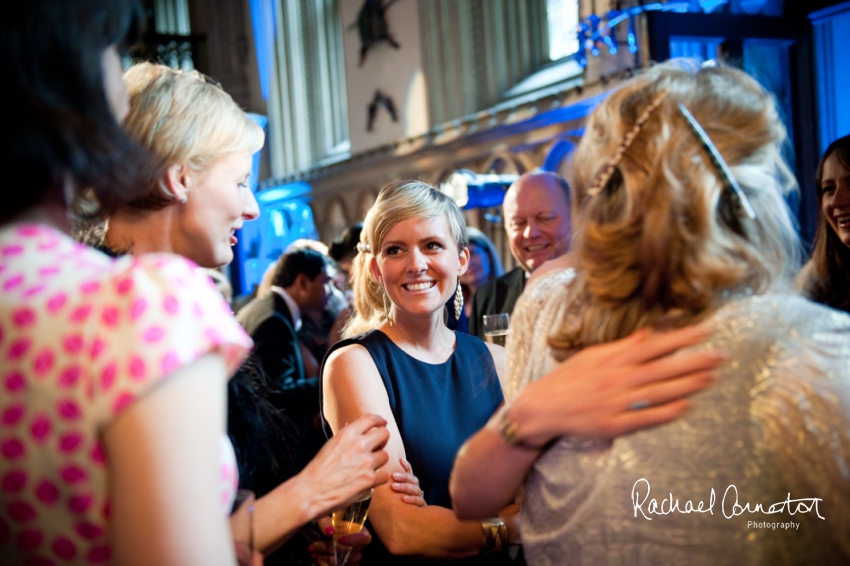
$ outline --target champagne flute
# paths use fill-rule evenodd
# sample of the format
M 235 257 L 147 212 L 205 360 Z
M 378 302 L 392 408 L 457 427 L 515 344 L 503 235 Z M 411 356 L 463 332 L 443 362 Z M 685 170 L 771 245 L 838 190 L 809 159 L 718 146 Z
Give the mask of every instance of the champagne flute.
M 238 566 L 251 566 L 254 551 L 253 522 L 253 510 L 255 499 L 254 491 L 239 488 L 230 515 L 230 524 Z
M 333 541 L 335 561 L 337 566 L 345 566 L 353 547 L 339 543 L 339 539 L 347 535 L 359 533 L 362 529 L 368 514 L 368 510 L 374 490 L 370 489 L 365 492 L 355 501 L 346 507 L 337 510 L 332 513 L 332 523 L 334 528 Z
M 483 315 L 483 329 L 486 342 L 493 343 L 504 347 L 509 329 L 509 314 L 505 313 L 489 315 Z

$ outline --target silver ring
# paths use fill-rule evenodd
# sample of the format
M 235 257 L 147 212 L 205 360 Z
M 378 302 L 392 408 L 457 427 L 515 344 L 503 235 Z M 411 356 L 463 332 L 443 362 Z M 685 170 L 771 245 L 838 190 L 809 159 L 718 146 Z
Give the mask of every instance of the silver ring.
M 421 492 L 420 497 L 424 499 L 424 490 L 421 489 Z
M 637 401 L 631 404 L 628 408 L 632 411 L 636 411 L 650 407 L 651 405 L 650 401 L 646 399 L 642 399 L 644 400 Z

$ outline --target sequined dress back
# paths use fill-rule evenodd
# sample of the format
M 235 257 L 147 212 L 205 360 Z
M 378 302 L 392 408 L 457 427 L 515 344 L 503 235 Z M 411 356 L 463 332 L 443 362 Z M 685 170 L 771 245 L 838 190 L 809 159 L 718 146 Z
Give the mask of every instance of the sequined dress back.
M 528 564 L 631 565 L 850 564 L 850 316 L 790 295 L 746 296 L 729 302 L 707 320 L 713 335 L 697 348 L 722 348 L 731 354 L 715 385 L 693 397 L 694 408 L 677 421 L 605 442 L 563 438 L 540 457 L 527 478 L 522 520 L 523 543 Z M 508 378 L 505 395 L 509 402 L 523 386 L 547 373 L 558 364 L 547 343 L 548 336 L 561 324 L 571 297 L 573 270 L 546 275 L 523 296 L 514 312 L 508 346 Z

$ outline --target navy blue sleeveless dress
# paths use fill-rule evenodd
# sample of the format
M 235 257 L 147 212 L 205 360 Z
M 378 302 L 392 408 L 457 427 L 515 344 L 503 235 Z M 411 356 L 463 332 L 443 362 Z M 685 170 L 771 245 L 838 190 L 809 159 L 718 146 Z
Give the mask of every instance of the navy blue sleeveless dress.
M 419 480 L 428 504 L 451 508 L 451 501 L 448 488 L 449 478 L 457 452 L 464 442 L 483 427 L 504 399 L 492 357 L 487 347 L 479 338 L 456 331 L 456 348 L 449 360 L 441 364 L 430 364 L 411 357 L 379 330 L 373 330 L 334 345 L 328 353 L 350 344 L 360 344 L 369 352 L 381 376 L 388 394 L 389 403 L 405 447 L 406 456 Z M 372 528 L 373 542 L 364 551 L 363 564 L 417 564 L 421 562 L 390 556 Z M 489 565 L 504 564 L 504 557 L 494 553 L 485 557 L 475 557 L 449 564 Z

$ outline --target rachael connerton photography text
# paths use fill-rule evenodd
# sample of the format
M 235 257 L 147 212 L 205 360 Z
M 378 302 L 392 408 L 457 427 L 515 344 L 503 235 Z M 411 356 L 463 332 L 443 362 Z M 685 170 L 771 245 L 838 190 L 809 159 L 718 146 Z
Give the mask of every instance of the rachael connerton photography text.
M 695 504 L 691 499 L 682 504 L 671 492 L 660 501 L 650 497 L 651 486 L 647 479 L 641 477 L 633 486 L 631 497 L 635 519 L 639 514 L 645 519 L 652 520 L 651 515 L 667 515 L 671 513 L 709 513 L 714 516 L 714 509 L 717 502 L 714 487 L 710 489 L 708 501 L 699 501 Z M 770 504 L 745 502 L 740 501 L 737 487 L 733 483 L 725 489 L 720 505 L 720 511 L 727 520 L 746 513 L 776 514 L 786 512 L 791 515 L 814 512 L 819 519 L 826 520 L 819 512 L 818 503 L 824 500 L 820 498 L 808 498 L 792 499 L 789 492 L 784 500 Z M 760 523 L 749 521 L 754 525 L 785 524 L 783 523 Z M 754 528 L 769 528 L 762 526 L 758 526 Z

